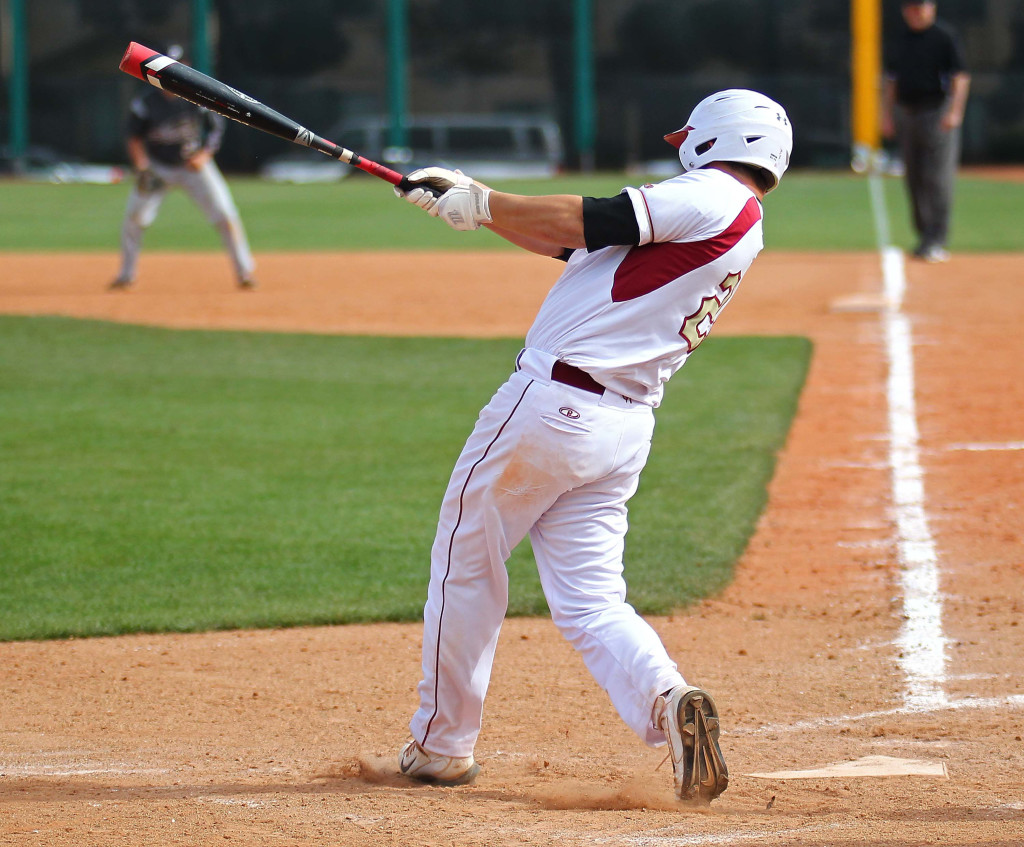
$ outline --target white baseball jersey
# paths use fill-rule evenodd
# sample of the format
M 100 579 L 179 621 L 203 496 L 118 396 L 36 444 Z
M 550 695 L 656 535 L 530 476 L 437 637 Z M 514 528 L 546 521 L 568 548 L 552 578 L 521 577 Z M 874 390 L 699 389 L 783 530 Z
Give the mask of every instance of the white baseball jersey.
M 663 385 L 702 340 L 762 246 L 761 205 L 749 189 L 726 173 L 708 168 L 646 187 L 626 189 L 639 227 L 640 245 L 575 252 L 540 310 L 514 372 L 483 409 L 455 467 L 443 501 L 431 557 L 431 575 L 425 607 L 419 706 L 410 723 L 411 734 L 426 749 L 443 756 L 470 757 L 478 738 L 496 645 L 508 602 L 507 559 L 511 550 L 528 534 L 554 625 L 576 649 L 627 725 L 648 744 L 664 743 L 664 731 L 652 722 L 657 696 L 686 681 L 652 627 L 627 603 L 623 559 L 628 505 L 647 459 Z M 606 390 L 560 382 L 552 370 L 558 358 L 590 373 Z
M 650 406 L 660 405 L 664 383 L 678 370 L 709 331 L 763 245 L 762 207 L 751 191 L 732 176 L 716 169 L 701 169 L 652 185 L 625 189 L 632 201 L 641 237 L 639 246 L 608 247 L 590 253 L 577 249 L 559 280 L 550 292 L 526 338 L 526 347 L 540 349 L 584 370 L 605 387 Z

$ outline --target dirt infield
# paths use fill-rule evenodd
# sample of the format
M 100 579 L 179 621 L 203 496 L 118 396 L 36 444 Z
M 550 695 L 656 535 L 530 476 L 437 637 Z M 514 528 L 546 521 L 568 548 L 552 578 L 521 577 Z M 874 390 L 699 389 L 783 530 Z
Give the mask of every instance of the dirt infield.
M 729 789 L 708 811 L 680 808 L 670 792 L 670 767 L 629 733 L 548 619 L 512 619 L 504 627 L 478 755 L 484 770 L 473 788 L 433 789 L 406 784 L 395 776 L 394 760 L 412 710 L 419 663 L 419 626 L 387 625 L 0 644 L 0 844 L 35 845 L 551 845 L 835 845 L 1019 845 L 1024 843 L 1024 428 L 1024 298 L 1019 292 L 1024 260 L 1007 256 L 957 256 L 947 266 L 908 265 L 903 317 L 911 332 L 923 492 L 920 515 L 893 495 L 894 430 L 890 365 L 900 325 L 881 306 L 880 260 L 871 254 L 768 254 L 761 258 L 719 324 L 717 333 L 804 334 L 815 341 L 814 358 L 797 417 L 771 486 L 769 504 L 732 585 L 722 595 L 676 615 L 652 620 L 687 677 L 715 693 L 723 716 L 723 746 L 733 778 Z M 109 255 L 0 256 L 0 313 L 74 315 L 163 325 L 367 333 L 521 335 L 559 268 L 533 256 L 398 253 L 259 257 L 263 288 L 253 293 L 234 291 L 223 255 L 145 254 L 139 288 L 123 294 L 103 290 L 117 261 Z M 901 580 L 901 562 L 930 546 L 919 535 L 896 544 L 907 524 L 931 534 L 939 578 L 931 587 Z M 917 621 L 938 638 L 940 667 L 922 662 L 901 633 Z M 841 764 L 845 771 L 790 778 L 774 774 Z M 874 777 L 869 766 L 920 772 Z M 932 685 L 928 697 L 913 696 L 922 677 Z

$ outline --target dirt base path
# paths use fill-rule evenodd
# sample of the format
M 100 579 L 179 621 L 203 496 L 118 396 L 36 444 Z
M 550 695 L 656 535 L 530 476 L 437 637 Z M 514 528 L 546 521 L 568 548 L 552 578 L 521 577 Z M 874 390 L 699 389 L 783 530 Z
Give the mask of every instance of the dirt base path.
M 881 278 L 877 256 L 768 253 L 762 257 L 715 332 L 807 335 L 816 350 L 797 418 L 771 486 L 769 507 L 728 591 L 688 611 L 652 621 L 688 678 L 711 689 L 721 707 L 731 786 L 709 810 L 682 809 L 672 798 L 669 766 L 631 735 L 548 619 L 510 619 L 503 631 L 478 757 L 485 769 L 473 788 L 433 789 L 406 784 L 395 775 L 395 752 L 405 737 L 418 677 L 420 626 L 387 625 L 0 644 L 0 844 L 79 845 L 591 845 L 1019 845 L 1024 842 L 1024 508 L 1024 326 L 1018 257 L 963 256 L 944 266 L 909 265 L 905 313 L 912 333 L 925 512 L 937 555 L 941 668 L 931 669 L 936 697 L 907 705 L 915 670 L 899 643 L 901 627 L 923 614 L 904 603 L 891 480 L 886 317 L 876 307 Z M 168 325 L 340 332 L 521 336 L 558 269 L 529 255 L 399 254 L 260 256 L 261 291 L 234 292 L 223 256 L 146 255 L 139 289 L 114 295 L 102 289 L 115 263 L 111 256 L 0 256 L 0 313 L 75 315 Z M 753 776 L 856 763 L 860 771 L 795 778 Z M 919 771 L 917 775 L 869 776 L 868 765 Z

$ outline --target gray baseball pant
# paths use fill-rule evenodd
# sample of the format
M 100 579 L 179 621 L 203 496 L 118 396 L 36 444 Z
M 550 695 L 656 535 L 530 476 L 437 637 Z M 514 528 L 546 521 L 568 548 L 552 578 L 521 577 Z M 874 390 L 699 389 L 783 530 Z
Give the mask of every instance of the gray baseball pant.
M 923 250 L 933 246 L 945 247 L 948 240 L 954 185 L 960 153 L 960 129 L 944 130 L 940 124 L 946 106 L 932 108 L 900 107 L 897 112 L 899 138 L 905 169 L 907 190 L 911 203 L 914 226 L 919 238 L 918 250 Z
M 236 277 L 240 281 L 251 276 L 255 266 L 243 225 L 227 184 L 215 163 L 210 161 L 197 171 L 183 166 L 169 166 L 154 162 L 151 166 L 152 171 L 166 183 L 166 187 L 150 192 L 142 193 L 134 185 L 128 200 L 121 235 L 121 267 L 118 278 L 128 280 L 135 279 L 144 231 L 153 223 L 169 188 L 176 185 L 184 189 L 218 231 L 229 254 Z

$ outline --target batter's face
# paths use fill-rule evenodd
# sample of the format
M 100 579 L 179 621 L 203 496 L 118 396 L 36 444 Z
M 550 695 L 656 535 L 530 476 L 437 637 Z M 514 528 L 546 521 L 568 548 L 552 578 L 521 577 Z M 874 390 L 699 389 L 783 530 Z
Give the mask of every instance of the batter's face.
M 922 3 L 904 3 L 901 8 L 903 17 L 908 27 L 915 31 L 921 31 L 929 28 L 935 22 L 936 14 L 936 7 L 934 2 L 926 2 Z

